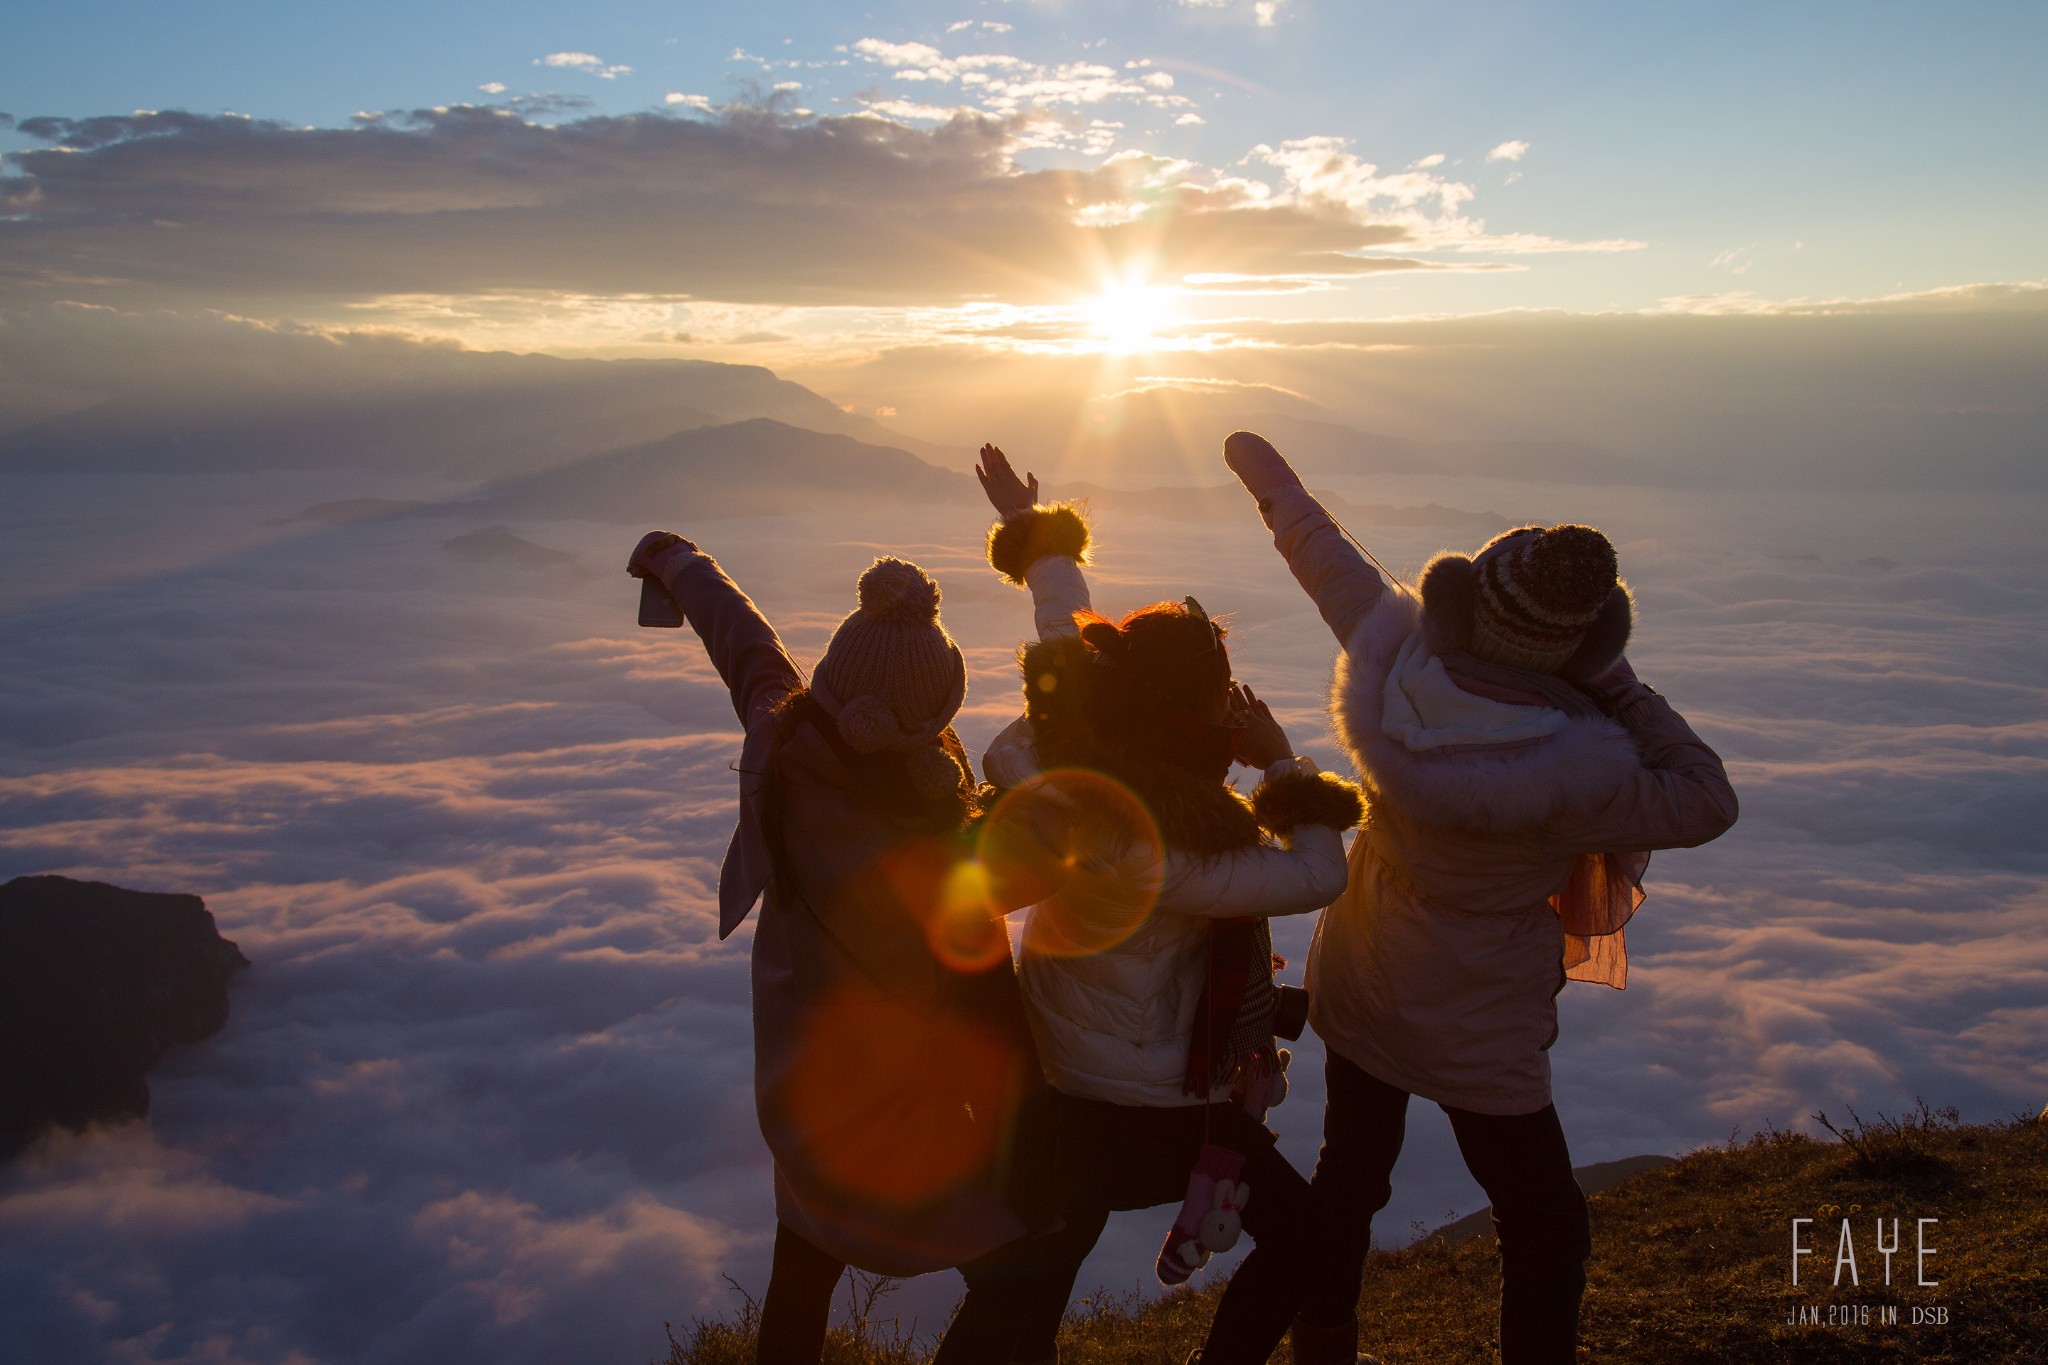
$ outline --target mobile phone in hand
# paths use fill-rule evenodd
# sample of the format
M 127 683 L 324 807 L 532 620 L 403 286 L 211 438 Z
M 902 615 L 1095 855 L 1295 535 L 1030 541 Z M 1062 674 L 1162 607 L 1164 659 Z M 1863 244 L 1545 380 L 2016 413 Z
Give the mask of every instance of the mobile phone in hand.
M 684 615 L 669 592 L 658 580 L 650 576 L 641 578 L 641 590 L 638 613 L 638 624 L 643 627 L 675 628 L 684 625 Z

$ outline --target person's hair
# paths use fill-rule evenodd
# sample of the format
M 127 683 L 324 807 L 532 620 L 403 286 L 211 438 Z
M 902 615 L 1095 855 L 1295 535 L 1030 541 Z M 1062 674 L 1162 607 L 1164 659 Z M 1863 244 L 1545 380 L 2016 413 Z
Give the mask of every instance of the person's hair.
M 1223 626 L 1183 604 L 1160 602 L 1137 610 L 1114 622 L 1094 612 L 1075 613 L 1079 635 L 1025 645 L 1020 654 L 1028 710 L 1046 757 L 1057 763 L 1158 764 L 1219 777 L 1228 771 L 1227 729 L 1210 718 L 1229 690 L 1231 673 Z

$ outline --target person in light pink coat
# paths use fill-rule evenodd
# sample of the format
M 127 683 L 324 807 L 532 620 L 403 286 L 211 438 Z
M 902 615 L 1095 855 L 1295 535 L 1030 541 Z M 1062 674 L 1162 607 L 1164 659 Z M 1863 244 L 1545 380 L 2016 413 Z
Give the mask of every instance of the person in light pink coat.
M 1501 1354 L 1505 1365 L 1546 1365 L 1573 1360 L 1591 1235 L 1550 1088 L 1549 1048 L 1558 1033 L 1555 997 L 1569 979 L 1625 984 L 1624 924 L 1639 903 L 1649 850 L 1705 844 L 1733 825 L 1738 805 L 1720 759 L 1624 661 L 1634 610 L 1607 539 L 1589 526 L 1519 527 L 1470 556 L 1442 555 L 1423 574 L 1418 600 L 1392 590 L 1266 440 L 1244 431 L 1227 439 L 1224 460 L 1252 494 L 1278 549 L 1341 646 L 1333 692 L 1336 727 L 1368 791 L 1368 820 L 1350 850 L 1347 889 L 1321 916 L 1309 957 L 1310 1024 L 1327 1045 L 1326 1136 L 1313 1183 L 1339 1229 L 1344 1289 L 1305 1300 L 1292 1337 L 1297 1365 L 1355 1359 L 1357 1302 L 1373 1214 L 1385 1206 L 1411 1094 L 1445 1108 L 1466 1163 L 1491 1200 L 1502 1253 Z

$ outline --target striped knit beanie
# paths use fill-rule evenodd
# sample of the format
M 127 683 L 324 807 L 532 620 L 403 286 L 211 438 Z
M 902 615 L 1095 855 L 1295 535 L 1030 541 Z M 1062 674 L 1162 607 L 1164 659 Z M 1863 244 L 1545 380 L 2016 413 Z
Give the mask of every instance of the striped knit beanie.
M 1575 654 L 1619 581 L 1615 550 L 1601 531 L 1582 525 L 1562 525 L 1546 529 L 1524 528 L 1494 539 L 1474 557 L 1475 589 L 1470 652 L 1482 660 L 1542 673 L 1554 673 Z
M 859 752 L 913 749 L 930 743 L 949 725 L 965 698 L 966 674 L 961 650 L 939 622 L 940 587 L 916 565 L 890 556 L 876 559 L 858 580 L 858 608 L 839 624 L 812 676 L 811 693 L 835 719 L 842 735 Z

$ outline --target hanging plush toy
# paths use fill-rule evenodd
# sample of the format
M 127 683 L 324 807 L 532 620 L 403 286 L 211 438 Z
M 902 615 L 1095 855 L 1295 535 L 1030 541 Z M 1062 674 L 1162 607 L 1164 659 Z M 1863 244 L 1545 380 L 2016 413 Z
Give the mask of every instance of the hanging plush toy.
M 1228 1250 L 1237 1243 L 1242 1231 L 1242 1211 L 1249 1196 L 1249 1188 L 1239 1180 L 1244 1158 L 1240 1153 L 1212 1144 L 1204 1144 L 1190 1175 L 1187 1195 L 1159 1255 L 1155 1270 L 1160 1281 L 1168 1286 L 1183 1284 L 1194 1271 L 1206 1265 L 1213 1254 Z

